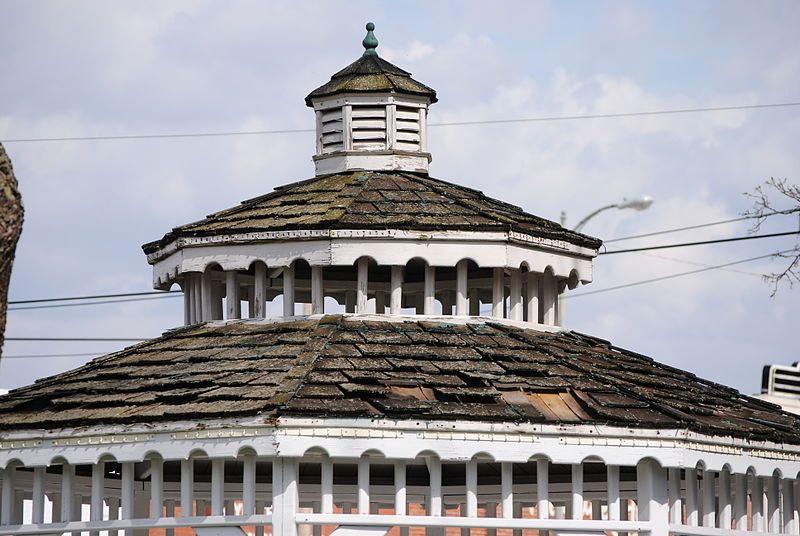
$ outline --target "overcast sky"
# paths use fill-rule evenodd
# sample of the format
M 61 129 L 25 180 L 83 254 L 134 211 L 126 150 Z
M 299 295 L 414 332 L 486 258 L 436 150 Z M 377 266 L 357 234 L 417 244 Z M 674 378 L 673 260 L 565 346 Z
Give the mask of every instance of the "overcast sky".
M 375 21 L 380 54 L 438 91 L 440 102 L 431 107 L 431 123 L 611 113 L 800 101 L 800 2 L 353 2 L 0 0 L 4 25 L 0 37 L 0 140 L 47 137 L 313 128 L 314 115 L 302 102 L 306 94 L 360 55 L 365 21 Z M 514 203 L 535 214 L 556 220 L 565 209 L 572 224 L 594 209 L 627 196 L 649 194 L 657 200 L 648 212 L 612 211 L 595 218 L 584 231 L 604 239 L 735 218 L 751 204 L 742 194 L 772 176 L 800 181 L 800 106 L 765 110 L 516 124 L 430 128 L 431 174 Z M 150 290 L 152 273 L 139 247 L 176 226 L 313 174 L 313 133 L 238 137 L 7 144 L 25 201 L 26 219 L 12 278 L 11 300 Z M 568 326 L 749 393 L 758 392 L 762 365 L 799 361 L 800 289 L 782 289 L 774 299 L 758 275 L 780 269 L 780 264 L 767 259 L 666 281 L 568 300 Z M 9 312 L 8 337 L 153 337 L 183 322 L 180 299 Z M 789 237 L 598 258 L 595 263 L 595 281 L 574 294 L 767 254 L 793 246 L 795 239 Z M 15 355 L 106 352 L 123 347 L 122 343 L 39 343 L 7 341 L 0 371 L 0 387 L 15 387 L 80 364 L 90 357 L 17 359 Z M 630 247 L 744 235 L 749 224 L 743 222 L 614 244 Z M 764 232 L 797 229 L 797 220 L 772 218 Z

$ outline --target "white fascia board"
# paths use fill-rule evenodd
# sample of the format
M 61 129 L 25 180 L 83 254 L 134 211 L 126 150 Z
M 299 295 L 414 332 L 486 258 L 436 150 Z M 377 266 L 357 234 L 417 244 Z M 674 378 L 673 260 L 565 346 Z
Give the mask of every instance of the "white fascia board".
M 6 432 L 0 435 L 0 468 L 17 461 L 27 466 L 48 465 L 54 458 L 63 457 L 71 464 L 92 463 L 109 454 L 119 461 L 138 461 L 156 452 L 166 459 L 182 459 L 199 452 L 212 457 L 233 457 L 243 448 L 253 449 L 261 456 L 301 457 L 308 453 L 323 451 L 335 458 L 357 458 L 368 451 L 392 459 L 412 459 L 423 453 L 433 453 L 443 460 L 462 461 L 478 456 L 488 456 L 497 461 L 524 462 L 537 457 L 545 457 L 558 464 L 572 464 L 587 461 L 602 461 L 608 464 L 631 466 L 646 458 L 653 458 L 665 467 L 702 467 L 718 471 L 727 465 L 736 474 L 750 470 L 761 476 L 770 476 L 777 469 L 786 477 L 794 478 L 800 471 L 800 446 L 702 435 L 684 430 L 645 430 L 606 426 L 411 420 L 298 418 L 281 418 L 277 421 L 253 418 L 232 420 L 188 421 L 147 425 L 99 426 L 67 430 Z
M 350 104 L 362 105 L 385 104 L 390 104 L 394 103 L 406 106 L 427 107 L 430 103 L 427 97 L 408 94 L 382 93 L 372 93 L 368 94 L 360 93 L 346 93 L 332 96 L 313 99 L 313 107 L 315 111 L 321 111 Z
M 591 260 L 598 251 L 564 242 L 534 237 L 521 240 L 518 233 L 513 236 L 503 232 L 443 231 L 414 231 L 390 229 L 386 230 L 308 230 L 246 233 L 205 237 L 184 237 L 173 242 L 164 248 L 148 255 L 147 259 L 153 266 L 153 278 L 155 289 L 167 286 L 180 274 L 186 272 L 202 272 L 208 264 L 217 263 L 225 269 L 246 269 L 256 260 L 264 261 L 269 266 L 287 266 L 291 261 L 302 258 L 315 265 L 350 265 L 360 256 L 370 256 L 383 265 L 397 264 L 403 265 L 418 255 L 434 266 L 453 266 L 462 258 L 470 258 L 483 267 L 527 265 L 531 270 L 542 272 L 549 265 L 557 277 L 568 278 L 574 270 L 581 281 L 588 284 L 592 279 Z

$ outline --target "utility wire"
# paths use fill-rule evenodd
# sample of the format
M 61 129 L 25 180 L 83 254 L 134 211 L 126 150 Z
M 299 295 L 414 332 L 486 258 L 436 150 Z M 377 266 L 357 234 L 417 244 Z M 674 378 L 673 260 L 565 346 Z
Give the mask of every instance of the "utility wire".
M 179 293 L 182 291 L 174 290 L 168 291 L 150 291 L 130 293 L 95 295 L 52 298 L 25 300 L 8 301 L 8 305 L 13 305 L 50 302 L 96 299 L 140 296 L 175 293 Z
M 562 299 L 568 299 L 575 298 L 617 290 L 681 277 L 736 265 L 788 253 L 795 250 L 785 250 L 769 254 L 717 265 L 707 267 L 695 270 L 673 274 L 665 276 L 624 284 L 576 294 L 564 295 Z
M 145 301 L 159 300 L 166 298 L 178 298 L 181 296 L 174 294 L 168 294 L 170 295 L 123 299 L 113 300 L 93 301 L 78 303 L 54 304 L 33 306 L 13 307 L 9 307 L 8 311 L 30 310 L 43 309 L 97 305 Z
M 428 127 L 439 127 L 523 123 L 615 118 L 714 112 L 721 111 L 750 110 L 800 106 L 800 102 L 787 102 L 783 103 L 774 103 L 732 106 L 705 107 L 616 113 L 537 117 L 527 118 L 465 121 L 430 123 Z M 55 137 L 41 138 L 20 138 L 0 140 L 4 143 L 27 143 L 69 141 L 124 140 L 149 139 L 215 137 L 265 135 L 305 133 L 315 132 L 315 129 L 288 129 L 241 131 L 226 131 L 198 133 L 139 134 L 125 135 Z
M 800 231 L 791 231 L 789 232 L 775 233 L 760 235 L 745 236 L 723 239 L 683 243 L 670 244 L 655 246 L 607 251 L 600 252 L 598 255 L 606 255 L 646 251 L 684 247 L 732 242 L 784 236 L 795 235 L 800 234 Z
M 88 353 L 74 353 L 52 354 L 30 354 L 8 355 L 2 355 L 2 359 L 15 359 L 38 358 L 53 358 L 76 357 L 98 356 L 102 354 L 95 352 Z
M 149 340 L 145 338 L 61 338 L 53 337 L 55 338 L 37 337 L 6 337 L 5 341 L 42 342 L 139 342 Z
M 655 236 L 696 229 L 708 227 L 730 223 L 752 219 L 752 216 L 745 216 L 737 218 L 707 223 L 670 229 L 659 231 L 622 237 L 613 239 L 603 240 L 604 245 L 605 244 L 641 238 Z
M 795 250 L 786 250 L 718 265 L 708 266 L 703 268 L 640 281 L 576 294 L 564 295 L 564 299 L 574 298 L 612 291 L 677 278 L 745 263 L 788 253 Z M 106 338 L 35 338 L 31 337 L 21 338 L 8 337 L 6 341 L 111 341 L 140 342 L 148 339 Z M 94 356 L 98 353 L 76 353 L 74 354 L 35 354 L 3 356 L 5 358 L 36 358 Z

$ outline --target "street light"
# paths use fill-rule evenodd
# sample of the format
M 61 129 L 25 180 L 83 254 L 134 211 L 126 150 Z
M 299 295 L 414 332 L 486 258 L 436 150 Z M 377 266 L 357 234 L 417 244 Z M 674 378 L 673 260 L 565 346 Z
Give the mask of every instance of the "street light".
M 600 208 L 592 212 L 585 217 L 574 227 L 573 231 L 580 231 L 587 223 L 587 222 L 600 213 L 613 208 L 622 209 L 633 209 L 639 211 L 645 210 L 651 206 L 654 201 L 652 197 L 644 195 L 630 199 L 624 198 L 621 202 L 608 205 Z M 566 222 L 566 213 L 562 211 L 562 227 Z
M 645 210 L 651 206 L 654 201 L 652 197 L 645 195 L 629 199 L 623 198 L 621 202 L 602 207 L 592 212 L 585 217 L 574 227 L 573 231 L 579 231 L 585 226 L 587 222 L 600 213 L 613 208 L 622 209 L 633 209 L 639 211 Z M 563 327 L 566 315 L 566 303 L 564 299 L 563 293 L 559 293 L 558 300 L 559 316 Z M 565 211 L 561 211 L 561 223 L 562 227 L 566 227 L 567 216 Z

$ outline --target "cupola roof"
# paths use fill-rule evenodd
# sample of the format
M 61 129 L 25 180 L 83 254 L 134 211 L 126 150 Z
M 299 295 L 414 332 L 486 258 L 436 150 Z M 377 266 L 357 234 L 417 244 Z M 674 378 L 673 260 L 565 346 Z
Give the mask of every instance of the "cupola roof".
M 427 97 L 432 104 L 437 101 L 435 90 L 412 78 L 410 73 L 379 57 L 376 50 L 377 40 L 369 41 L 370 36 L 375 39 L 370 27 L 374 28 L 371 22 L 367 24 L 368 36 L 364 39 L 365 52 L 361 57 L 351 64 L 333 75 L 330 81 L 314 90 L 306 97 L 305 101 L 308 106 L 313 106 L 312 101 L 319 98 L 348 93 L 402 93 Z
M 210 215 L 202 220 L 175 228 L 159 240 L 143 245 L 145 253 L 153 253 L 180 238 L 292 230 L 375 229 L 487 231 L 515 232 L 534 237 L 563 241 L 578 246 L 597 250 L 602 245 L 600 240 L 562 227 L 556 223 L 525 212 L 520 207 L 486 196 L 482 192 L 419 174 L 403 172 L 354 171 L 323 176 L 278 187 L 272 193 L 245 201 L 239 205 Z
M 431 318 L 421 319 L 350 315 L 319 315 L 300 319 L 225 322 L 196 325 L 167 332 L 164 336 L 91 361 L 79 369 L 40 380 L 0 398 L 0 431 L 193 419 L 297 416 L 318 418 L 343 417 L 607 425 L 638 429 L 685 429 L 700 433 L 800 445 L 800 417 L 779 411 L 778 407 L 619 348 L 601 339 L 572 332 L 549 332 L 481 318 L 458 321 Z

